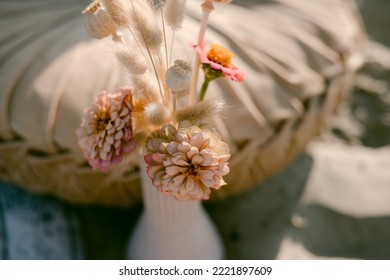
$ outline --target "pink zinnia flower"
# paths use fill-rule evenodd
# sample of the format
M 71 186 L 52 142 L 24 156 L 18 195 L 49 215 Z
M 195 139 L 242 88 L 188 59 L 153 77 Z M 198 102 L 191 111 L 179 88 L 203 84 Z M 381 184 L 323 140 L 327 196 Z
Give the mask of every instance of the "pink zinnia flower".
M 203 46 L 192 45 L 193 48 L 197 53 L 199 55 L 200 61 L 203 65 L 209 65 L 213 69 L 221 72 L 231 80 L 237 82 L 242 82 L 245 78 L 245 73 L 239 69 L 231 63 L 231 59 L 233 58 L 234 54 L 223 47 L 219 45 L 215 44 L 211 44 L 209 49 L 206 53 Z M 212 76 L 208 78 L 213 78 Z
M 177 130 L 172 126 L 161 128 L 161 135 L 165 131 L 176 131 L 175 135 L 167 137 L 167 139 L 172 138 L 174 140 L 165 142 L 162 138 L 148 140 L 157 143 L 152 143 L 147 146 L 152 147 L 160 146 L 157 151 L 147 154 L 144 158 L 147 165 L 147 173 L 152 180 L 153 185 L 160 191 L 169 196 L 173 196 L 178 200 L 204 200 L 209 199 L 211 188 L 217 189 L 226 184 L 222 177 L 230 172 L 227 161 L 230 157 L 229 147 L 226 143 L 222 142 L 218 133 L 205 129 L 194 126 Z
M 115 94 L 108 94 L 104 90 L 96 99 L 92 106 L 85 111 L 83 117 L 81 125 L 76 131 L 79 140 L 79 144 L 83 150 L 84 155 L 93 169 L 99 169 L 104 172 L 107 172 L 110 165 L 118 163 L 122 160 L 123 155 L 134 150 L 137 145 L 133 137 L 134 133 L 134 126 L 132 118 L 133 105 L 132 102 L 132 91 L 129 89 L 119 88 Z

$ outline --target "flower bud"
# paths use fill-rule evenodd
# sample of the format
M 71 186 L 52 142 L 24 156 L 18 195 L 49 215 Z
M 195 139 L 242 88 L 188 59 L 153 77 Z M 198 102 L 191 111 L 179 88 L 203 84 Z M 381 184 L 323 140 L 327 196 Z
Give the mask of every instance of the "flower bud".
M 186 89 L 190 85 L 192 77 L 192 72 L 191 68 L 188 64 L 188 63 L 182 60 L 176 60 L 173 66 L 168 69 L 166 73 L 166 83 L 173 93 L 181 92 L 182 91 Z
M 86 16 L 86 29 L 90 36 L 95 37 L 93 38 L 101 39 L 108 36 L 112 34 L 115 40 L 118 36 L 117 30 L 114 23 L 104 7 L 103 6 L 100 1 L 93 1 L 83 12 Z

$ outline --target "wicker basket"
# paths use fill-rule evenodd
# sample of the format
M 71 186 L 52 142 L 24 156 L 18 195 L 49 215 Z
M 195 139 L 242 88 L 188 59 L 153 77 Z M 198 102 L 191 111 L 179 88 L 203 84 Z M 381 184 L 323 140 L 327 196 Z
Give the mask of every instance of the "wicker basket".
M 215 193 L 214 198 L 220 198 L 249 189 L 280 170 L 295 158 L 320 131 L 340 102 L 344 100 L 349 90 L 354 73 L 361 61 L 360 49 L 365 37 L 353 1 L 338 0 L 316 1 L 309 0 L 269 1 L 257 2 L 245 0 L 218 7 L 211 17 L 210 28 L 207 32 L 207 41 L 221 43 L 236 53 L 235 63 L 247 73 L 247 81 L 241 85 L 221 80 L 210 88 L 214 95 L 223 97 L 231 107 L 216 124 L 232 149 L 231 172 L 227 178 L 228 185 Z M 66 0 L 56 1 L 43 0 L 38 2 L 20 1 L 2 3 L 0 62 L 0 177 L 34 192 L 52 194 L 76 203 L 94 203 L 123 206 L 129 206 L 141 200 L 140 184 L 136 157 L 130 158 L 106 174 L 94 171 L 87 165 L 78 146 L 75 131 L 80 122 L 83 110 L 102 89 L 112 90 L 122 83 L 115 61 L 109 54 L 108 42 L 89 40 L 83 27 L 83 19 L 80 13 L 83 7 L 78 0 Z M 177 44 L 174 53 L 190 57 L 191 50 L 179 47 L 194 39 L 200 19 L 199 1 L 188 1 L 188 16 L 182 31 L 176 35 L 183 44 Z

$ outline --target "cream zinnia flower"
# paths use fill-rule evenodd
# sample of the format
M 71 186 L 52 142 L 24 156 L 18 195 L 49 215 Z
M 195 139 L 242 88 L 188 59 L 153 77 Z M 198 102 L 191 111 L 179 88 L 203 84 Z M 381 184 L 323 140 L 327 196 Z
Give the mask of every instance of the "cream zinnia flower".
M 152 138 L 146 146 L 159 148 L 144 157 L 147 167 L 147 173 L 158 190 L 169 196 L 173 196 L 178 200 L 204 200 L 209 199 L 211 188 L 217 189 L 226 184 L 222 177 L 229 173 L 228 161 L 230 154 L 228 145 L 222 141 L 218 133 L 205 129 L 194 126 L 181 128 L 177 131 L 173 126 L 169 125 L 162 128 L 157 138 Z M 160 136 L 167 132 L 166 141 Z M 171 135 L 174 129 L 175 135 Z
M 133 138 L 134 130 L 134 126 L 131 114 L 133 110 L 132 99 L 132 91 L 129 89 L 119 88 L 115 94 L 109 94 L 104 91 L 97 98 L 91 107 L 85 111 L 81 125 L 76 132 L 79 139 L 79 144 L 83 150 L 85 156 L 91 166 L 95 169 L 99 169 L 104 172 L 107 172 L 110 165 L 118 163 L 122 160 L 123 155 L 134 150 L 136 145 L 135 139 Z

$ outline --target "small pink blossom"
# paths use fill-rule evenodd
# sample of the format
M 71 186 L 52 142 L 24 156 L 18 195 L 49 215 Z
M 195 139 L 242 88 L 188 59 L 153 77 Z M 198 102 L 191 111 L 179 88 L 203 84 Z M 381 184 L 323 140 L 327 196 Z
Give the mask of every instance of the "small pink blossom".
M 208 52 L 205 51 L 204 46 L 192 45 L 192 48 L 196 51 L 199 56 L 201 63 L 209 65 L 212 69 L 220 71 L 225 75 L 231 80 L 237 82 L 242 82 L 245 78 L 245 73 L 237 67 L 231 63 L 231 59 L 233 56 L 233 54 L 221 46 L 212 43 Z
M 226 184 L 222 177 L 230 172 L 227 162 L 231 155 L 230 154 L 228 145 L 221 140 L 219 134 L 206 129 L 200 129 L 199 127 L 193 126 L 177 130 L 173 126 L 163 127 L 161 131 L 170 131 L 175 130 L 174 140 L 170 141 L 168 136 L 165 143 L 162 138 L 150 139 L 151 142 L 156 141 L 156 144 L 150 144 L 149 147 L 156 147 L 159 143 L 159 148 L 155 151 L 146 155 L 144 158 L 147 165 L 147 174 L 152 180 L 153 185 L 161 192 L 169 196 L 173 196 L 178 200 L 205 200 L 209 198 L 212 189 L 217 189 Z
M 119 163 L 122 159 L 123 155 L 129 153 L 135 149 L 136 143 L 133 137 L 134 133 L 134 125 L 132 117 L 133 106 L 132 101 L 132 90 L 124 88 L 119 88 L 116 93 L 110 94 L 104 91 L 96 99 L 90 108 L 86 109 L 83 116 L 82 122 L 76 133 L 79 139 L 78 143 L 83 150 L 84 155 L 93 169 L 99 169 L 104 172 L 108 171 L 110 165 Z

